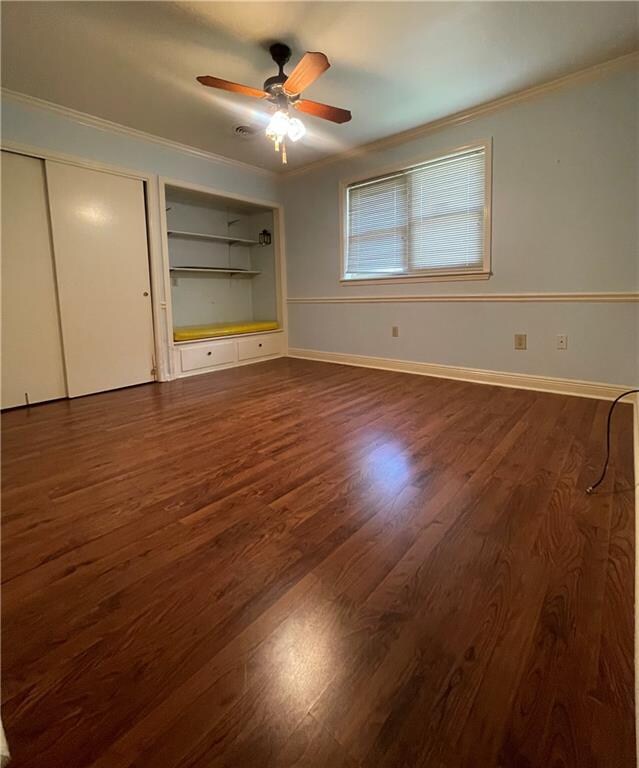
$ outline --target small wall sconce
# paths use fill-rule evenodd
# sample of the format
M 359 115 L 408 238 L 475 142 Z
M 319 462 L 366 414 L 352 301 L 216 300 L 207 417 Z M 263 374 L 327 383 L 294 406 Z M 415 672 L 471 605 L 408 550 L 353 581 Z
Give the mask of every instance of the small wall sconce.
M 259 234 L 259 246 L 267 246 L 271 244 L 271 234 L 268 230 L 264 229 Z

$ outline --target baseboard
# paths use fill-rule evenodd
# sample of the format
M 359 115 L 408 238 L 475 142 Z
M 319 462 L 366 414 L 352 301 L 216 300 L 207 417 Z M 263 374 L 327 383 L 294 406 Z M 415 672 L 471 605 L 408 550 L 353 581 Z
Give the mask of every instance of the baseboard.
M 595 382 L 487 370 L 456 366 L 346 354 L 296 348 L 289 348 L 287 356 L 291 357 L 347 365 L 387 370 L 501 386 L 599 399 L 611 400 L 632 387 Z

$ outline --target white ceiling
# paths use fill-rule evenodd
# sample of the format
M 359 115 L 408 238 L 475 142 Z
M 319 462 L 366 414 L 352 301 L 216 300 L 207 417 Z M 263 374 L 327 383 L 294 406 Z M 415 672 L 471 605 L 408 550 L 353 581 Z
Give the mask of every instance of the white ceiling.
M 258 87 L 277 70 L 264 46 L 277 39 L 293 47 L 292 65 L 306 49 L 326 52 L 333 67 L 305 93 L 305 97 L 353 110 L 353 121 L 340 126 L 303 115 L 309 134 L 289 151 L 289 169 L 340 150 L 398 132 L 506 94 L 639 48 L 639 2 L 145 2 L 2 2 L 2 86 L 167 138 L 267 168 L 280 169 L 278 157 L 262 134 L 248 141 L 232 135 L 237 124 L 265 125 L 269 106 L 263 102 L 202 87 L 194 79 L 204 73 Z

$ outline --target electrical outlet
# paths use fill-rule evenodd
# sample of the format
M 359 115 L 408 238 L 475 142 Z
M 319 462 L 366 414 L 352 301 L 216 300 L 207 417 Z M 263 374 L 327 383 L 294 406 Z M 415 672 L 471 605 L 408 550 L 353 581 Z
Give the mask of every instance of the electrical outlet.
M 396 338 L 399 337 L 399 326 L 393 326 L 392 329 L 392 337 Z
M 514 334 L 514 350 L 527 350 L 527 334 Z
M 557 350 L 566 350 L 568 343 L 568 336 L 564 334 L 558 334 L 556 338 L 556 346 Z

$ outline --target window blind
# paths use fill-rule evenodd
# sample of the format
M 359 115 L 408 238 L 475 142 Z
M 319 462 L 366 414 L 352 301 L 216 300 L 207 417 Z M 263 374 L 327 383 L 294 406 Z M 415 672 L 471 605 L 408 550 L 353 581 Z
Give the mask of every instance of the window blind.
M 347 188 L 347 206 L 348 216 L 345 270 L 345 278 L 407 275 L 433 272 L 482 271 L 484 263 L 484 229 L 486 149 L 482 146 L 405 169 L 388 176 L 354 184 Z
M 348 200 L 349 233 L 348 238 L 348 272 L 373 274 L 382 273 L 398 273 L 406 271 L 407 261 L 408 198 L 405 174 L 401 174 L 369 183 L 361 184 L 349 189 Z

